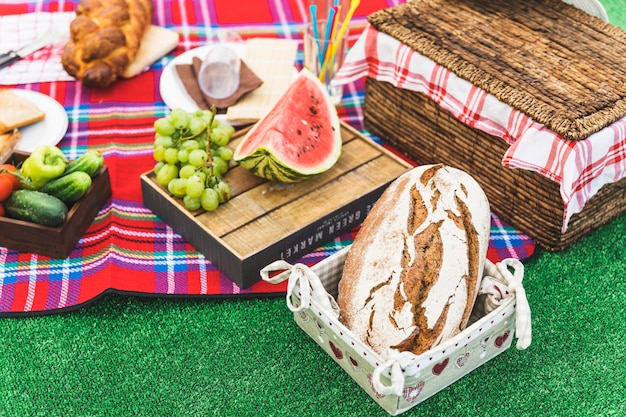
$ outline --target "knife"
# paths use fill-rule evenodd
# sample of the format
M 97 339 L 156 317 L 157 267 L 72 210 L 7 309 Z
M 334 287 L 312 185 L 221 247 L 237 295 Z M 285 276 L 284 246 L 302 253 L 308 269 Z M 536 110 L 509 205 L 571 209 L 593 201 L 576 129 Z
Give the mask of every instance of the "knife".
M 15 49 L 2 54 L 0 54 L 0 69 L 14 62 L 27 56 L 52 43 L 52 41 L 49 31 L 45 35 L 33 41 L 18 49 Z

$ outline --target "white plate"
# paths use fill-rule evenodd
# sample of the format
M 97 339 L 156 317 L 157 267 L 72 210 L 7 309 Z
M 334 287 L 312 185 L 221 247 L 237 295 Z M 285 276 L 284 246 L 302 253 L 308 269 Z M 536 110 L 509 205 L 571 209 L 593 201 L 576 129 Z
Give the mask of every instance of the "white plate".
M 164 68 L 160 79 L 160 83 L 159 87 L 161 96 L 164 102 L 170 109 L 181 108 L 186 111 L 192 112 L 198 109 L 198 105 L 195 102 L 187 93 L 176 71 L 175 66 L 178 65 L 191 64 L 195 56 L 203 60 L 212 45 L 206 45 L 185 52 L 174 59 Z M 242 58 L 245 52 L 245 43 L 230 43 L 226 42 L 225 44 L 232 47 Z M 217 114 L 216 118 L 223 122 L 226 121 L 226 114 Z
M 68 126 L 68 117 L 64 107 L 59 104 L 56 100 L 44 94 L 35 91 L 20 89 L 11 89 L 13 93 L 31 102 L 39 107 L 46 115 L 44 119 L 38 122 L 19 128 L 22 137 L 14 149 L 31 154 L 38 145 L 57 145 L 66 133 Z

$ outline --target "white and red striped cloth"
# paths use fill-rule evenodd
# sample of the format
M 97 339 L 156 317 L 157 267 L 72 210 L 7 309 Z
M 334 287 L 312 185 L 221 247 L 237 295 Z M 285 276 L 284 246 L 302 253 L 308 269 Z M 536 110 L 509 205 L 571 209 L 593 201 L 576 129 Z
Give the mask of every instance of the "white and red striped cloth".
M 18 61 L 0 70 L 0 85 L 11 85 L 58 81 L 66 81 L 75 80 L 62 67 L 61 58 L 65 44 L 69 38 L 69 24 L 76 14 L 73 12 L 37 12 L 24 14 L 0 16 L 0 53 L 4 53 L 21 47 L 47 33 L 48 29 L 51 29 L 50 38 L 51 44 Z
M 423 93 L 467 125 L 501 138 L 511 145 L 503 157 L 502 164 L 510 168 L 518 168 L 535 171 L 560 184 L 560 190 L 564 205 L 562 232 L 566 231 L 571 216 L 583 210 L 585 204 L 603 185 L 615 182 L 626 176 L 626 117 L 595 133 L 584 140 L 576 141 L 565 140 L 558 134 L 533 120 L 522 112 L 498 100 L 492 95 L 468 82 L 392 37 L 368 26 L 350 51 L 344 64 L 333 81 L 338 84 L 344 84 L 365 76 L 390 83 L 396 87 Z

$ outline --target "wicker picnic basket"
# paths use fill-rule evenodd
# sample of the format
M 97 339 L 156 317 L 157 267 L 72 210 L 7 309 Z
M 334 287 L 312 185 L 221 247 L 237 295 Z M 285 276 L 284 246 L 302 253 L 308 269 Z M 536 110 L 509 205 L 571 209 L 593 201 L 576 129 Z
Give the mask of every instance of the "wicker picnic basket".
M 624 31 L 559 0 L 528 0 L 521 2 L 502 0 L 415 0 L 369 15 L 369 22 L 379 31 L 395 38 L 464 79 L 492 94 L 499 100 L 515 108 L 569 140 L 582 140 L 626 115 L 626 81 L 624 61 L 626 54 L 626 35 Z M 503 167 L 501 160 L 509 146 L 504 140 L 464 124 L 423 94 L 395 87 L 388 83 L 367 77 L 364 110 L 364 124 L 369 131 L 420 164 L 442 162 L 459 168 L 473 175 L 484 189 L 496 214 L 550 251 L 563 250 L 601 225 L 608 222 L 626 210 L 626 179 L 606 185 L 587 202 L 583 211 L 571 217 L 566 231 L 562 233 L 564 206 L 558 183 L 536 172 Z

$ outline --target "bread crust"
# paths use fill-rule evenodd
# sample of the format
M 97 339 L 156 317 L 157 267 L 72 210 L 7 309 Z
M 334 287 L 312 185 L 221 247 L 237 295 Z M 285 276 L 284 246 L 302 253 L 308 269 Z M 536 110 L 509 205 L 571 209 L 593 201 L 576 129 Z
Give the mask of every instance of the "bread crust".
M 463 330 L 467 324 L 478 290 L 488 247 L 490 227 L 490 212 L 487 198 L 479 185 L 465 172 L 442 165 L 429 165 L 416 168 L 401 176 L 388 187 L 367 216 L 348 253 L 339 287 L 338 300 L 341 321 L 375 351 L 382 354 L 389 349 L 420 354 Z
M 65 46 L 62 58 L 62 65 L 69 74 L 81 80 L 85 86 L 105 88 L 114 83 L 125 71 L 134 60 L 140 47 L 142 38 L 151 23 L 153 12 L 153 5 L 151 0 L 81 0 L 76 10 L 76 17 L 70 24 L 70 39 Z

